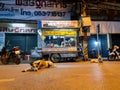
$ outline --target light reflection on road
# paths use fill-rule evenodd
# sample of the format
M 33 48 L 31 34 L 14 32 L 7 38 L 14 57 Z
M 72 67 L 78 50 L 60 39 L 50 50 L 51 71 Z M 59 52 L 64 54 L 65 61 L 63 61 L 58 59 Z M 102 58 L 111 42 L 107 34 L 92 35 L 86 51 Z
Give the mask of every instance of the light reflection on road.
M 10 79 L 0 79 L 0 82 L 5 82 L 14 81 L 16 79 L 12 78 Z

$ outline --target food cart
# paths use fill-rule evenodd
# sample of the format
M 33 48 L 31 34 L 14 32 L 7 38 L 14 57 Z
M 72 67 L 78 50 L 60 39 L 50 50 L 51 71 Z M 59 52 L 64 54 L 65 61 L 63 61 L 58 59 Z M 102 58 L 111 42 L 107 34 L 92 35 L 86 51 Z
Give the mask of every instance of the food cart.
M 72 21 L 39 21 L 38 28 L 38 48 L 41 48 L 41 52 L 43 56 L 44 57 L 51 60 L 51 61 L 56 62 L 60 62 L 62 60 L 77 60 L 75 59 L 79 57 L 78 52 L 80 52 L 80 50 L 78 50 L 79 40 L 79 25 L 78 21 L 74 21 L 76 20 Z

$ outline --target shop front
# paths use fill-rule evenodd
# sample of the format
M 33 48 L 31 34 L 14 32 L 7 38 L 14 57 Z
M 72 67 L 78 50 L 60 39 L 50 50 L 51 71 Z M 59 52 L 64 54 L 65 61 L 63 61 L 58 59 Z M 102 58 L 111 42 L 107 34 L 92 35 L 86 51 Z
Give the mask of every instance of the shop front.
M 31 49 L 32 49 L 37 46 L 37 31 L 36 26 L 37 28 L 36 24 L 19 23 L 18 23 L 1 23 L 0 26 L 0 32 L 1 38 L 0 36 L 1 40 L 1 48 L 0 48 L 1 50 L 3 46 L 4 47 L 9 41 L 9 47 L 8 45 L 7 49 L 10 50 L 15 46 L 18 46 L 19 47 L 21 51 L 25 52 L 25 54 L 29 54 Z
M 113 48 L 114 46 L 115 45 L 116 45 L 120 46 L 120 25 L 119 21 L 92 21 L 91 31 L 90 29 L 90 31 L 91 35 L 88 40 L 88 47 L 89 57 L 92 58 L 96 58 L 98 54 L 98 47 L 100 51 L 100 53 L 102 56 L 103 57 L 108 57 L 109 52 L 109 48 Z M 97 27 L 98 23 L 100 25 L 99 38 L 98 42 L 97 40 L 97 34 L 96 36 L 97 31 Z M 99 48 L 98 46 L 99 43 Z
M 43 56 L 48 57 L 46 58 L 50 59 L 55 62 L 58 62 L 63 59 L 63 60 L 67 60 L 76 59 L 77 56 L 78 58 L 78 51 L 77 49 L 79 45 L 79 29 L 80 31 L 78 24 L 79 26 L 78 21 L 41 21 L 41 28 L 39 28 L 40 25 L 38 24 L 38 32 L 39 40 L 38 38 L 39 42 L 38 40 L 39 44 L 38 42 L 38 48 L 42 48 L 42 52 Z

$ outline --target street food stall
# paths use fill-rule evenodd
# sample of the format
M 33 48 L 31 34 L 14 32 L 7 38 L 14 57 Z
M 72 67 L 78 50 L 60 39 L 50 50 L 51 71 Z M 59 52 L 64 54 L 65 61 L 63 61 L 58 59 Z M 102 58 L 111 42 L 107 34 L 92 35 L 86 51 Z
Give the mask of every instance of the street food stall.
M 78 56 L 78 54 L 79 50 L 77 49 L 79 44 L 79 25 L 78 21 L 74 21 L 76 20 L 72 21 L 42 21 L 38 22 L 38 48 L 41 48 L 41 52 L 43 56 L 44 57 L 48 59 L 49 59 L 54 62 L 58 62 L 62 60 L 75 60 Z

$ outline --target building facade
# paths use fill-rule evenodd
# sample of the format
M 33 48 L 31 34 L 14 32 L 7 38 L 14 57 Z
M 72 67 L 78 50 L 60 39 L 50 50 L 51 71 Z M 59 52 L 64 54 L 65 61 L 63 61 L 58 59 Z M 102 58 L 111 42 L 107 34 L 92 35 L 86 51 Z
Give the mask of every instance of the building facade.
M 71 8 L 72 8 L 70 3 L 66 4 L 67 3 L 57 2 L 50 2 L 39 0 L 36 1 L 32 0 L 1 0 L 0 5 L 0 49 L 9 41 L 10 41 L 10 45 L 11 44 L 9 48 L 10 49 L 15 46 L 19 46 L 21 50 L 27 53 L 30 53 L 31 49 L 35 48 L 33 47 L 38 47 L 38 38 L 39 40 L 38 33 L 38 21 L 45 20 L 71 20 L 71 16 L 75 17 L 75 13 L 72 13 L 72 16 L 71 13 Z M 118 45 L 120 46 L 119 42 L 120 42 L 119 38 L 120 36 L 120 26 L 119 21 L 102 21 L 100 20 L 109 20 L 104 17 L 107 15 L 102 15 L 102 17 L 100 12 L 97 12 L 98 14 L 90 12 L 90 10 L 94 12 L 93 8 L 86 8 L 88 14 L 91 15 L 92 19 L 92 24 L 89 35 L 88 36 L 88 49 L 89 57 L 97 57 L 97 48 L 98 48 L 96 43 L 97 39 L 96 33 L 97 29 L 97 25 L 100 24 L 100 31 L 99 35 L 100 47 L 100 52 L 104 58 L 105 57 L 108 55 L 108 48 L 112 47 L 117 44 Z M 97 11 L 102 11 L 102 9 L 94 8 L 96 12 Z M 80 33 L 80 39 L 78 40 L 82 40 L 82 36 Z M 119 10 L 117 8 L 118 13 L 116 14 L 119 15 Z M 89 0 L 88 0 L 88 4 L 91 5 L 91 1 L 89 4 Z M 99 19 L 100 21 L 93 21 Z M 76 11 L 77 14 L 79 14 L 79 10 L 78 12 Z M 114 8 L 115 4 L 112 4 Z M 120 20 L 115 18 L 114 20 Z M 109 3 L 105 3 L 104 5 L 108 4 Z M 97 15 L 100 14 L 100 17 Z M 106 9 L 109 11 L 110 7 L 109 9 Z M 110 2 L 109 7 L 111 4 Z M 118 7 L 119 6 L 115 7 L 118 8 Z

